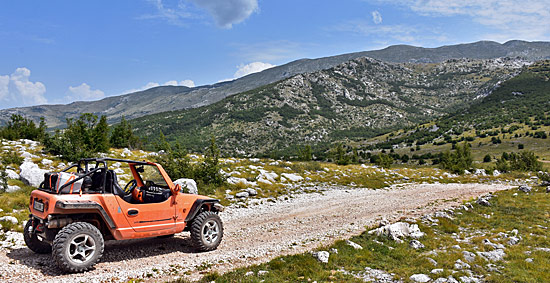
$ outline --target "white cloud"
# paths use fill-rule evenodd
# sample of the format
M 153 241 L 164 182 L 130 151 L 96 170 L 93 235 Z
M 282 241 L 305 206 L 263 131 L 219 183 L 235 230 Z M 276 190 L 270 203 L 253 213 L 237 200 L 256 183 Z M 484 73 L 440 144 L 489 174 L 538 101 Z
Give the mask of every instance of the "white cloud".
M 2 101 L 3 106 L 9 107 L 34 105 L 47 103 L 47 99 L 43 96 L 46 91 L 46 88 L 44 84 L 40 82 L 32 82 L 29 80 L 31 73 L 30 69 L 23 67 L 17 69 L 10 75 L 6 75 L 0 76 L 0 101 Z
M 381 14 L 377 11 L 373 11 L 372 14 L 372 19 L 375 24 L 379 24 L 382 23 L 382 18 Z
M 253 13 L 258 11 L 258 0 L 192 0 L 196 5 L 208 11 L 212 16 L 217 25 L 220 27 L 228 29 L 232 28 L 233 24 L 237 24 L 242 22 L 246 19 Z
M 413 11 L 421 15 L 428 16 L 463 16 L 472 18 L 472 20 L 480 24 L 495 30 L 495 32 L 490 32 L 485 35 L 491 39 L 502 41 L 512 39 L 537 40 L 546 40 L 550 39 L 550 10 L 548 0 L 463 0 L 459 1 L 437 0 L 397 0 L 399 1 L 380 0 L 384 2 L 401 5 L 409 8 Z
M 90 86 L 86 83 L 82 83 L 81 85 L 75 87 L 69 86 L 69 91 L 70 95 L 65 97 L 67 100 L 74 101 L 83 101 L 98 100 L 104 98 L 105 96 L 104 92 L 100 90 L 96 89 L 97 90 L 92 90 Z
M 251 62 L 253 63 L 245 64 L 247 65 L 242 64 L 236 67 L 239 69 L 234 73 L 234 78 L 237 78 L 245 76 L 253 73 L 260 72 L 266 69 L 271 68 L 276 66 L 269 63 L 259 62 Z
M 160 19 L 164 20 L 170 24 L 178 26 L 186 26 L 186 20 L 197 17 L 189 11 L 190 9 L 180 0 L 177 5 L 173 6 L 166 6 L 162 0 L 147 0 L 155 6 L 156 10 L 154 13 L 142 15 L 137 19 L 143 19 L 147 20 Z
M 204 10 L 210 14 L 218 27 L 229 29 L 235 24 L 241 23 L 253 13 L 258 11 L 258 0 L 188 0 L 185 2 L 191 2 L 195 5 L 186 5 L 183 0 L 177 1 L 177 4 L 172 4 L 174 1 L 152 0 L 147 0 L 156 7 L 153 13 L 143 15 L 137 18 L 149 20 L 161 19 L 173 25 L 180 26 L 187 26 L 190 19 L 196 19 L 201 18 Z

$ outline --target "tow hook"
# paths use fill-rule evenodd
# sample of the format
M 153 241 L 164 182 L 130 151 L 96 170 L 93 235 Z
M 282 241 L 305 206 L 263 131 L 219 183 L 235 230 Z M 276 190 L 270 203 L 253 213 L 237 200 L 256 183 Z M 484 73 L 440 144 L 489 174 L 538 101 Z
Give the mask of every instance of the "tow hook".
M 39 233 L 43 232 L 44 228 L 44 224 L 38 224 L 35 230 L 37 232 L 41 232 Z

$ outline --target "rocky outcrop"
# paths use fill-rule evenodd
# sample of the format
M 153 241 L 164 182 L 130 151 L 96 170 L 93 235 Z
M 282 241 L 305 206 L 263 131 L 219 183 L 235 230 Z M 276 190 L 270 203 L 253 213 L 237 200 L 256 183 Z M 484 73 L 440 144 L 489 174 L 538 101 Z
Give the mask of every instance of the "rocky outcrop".
M 48 172 L 49 171 L 41 169 L 34 163 L 29 161 L 25 161 L 20 167 L 21 172 L 20 173 L 20 179 L 26 184 L 34 187 L 38 187 L 43 180 L 44 178 L 44 174 Z
M 196 184 L 195 180 L 191 179 L 184 178 L 180 178 L 173 182 L 173 183 L 177 185 L 179 184 L 181 187 L 183 192 L 193 194 L 198 194 L 197 184 Z

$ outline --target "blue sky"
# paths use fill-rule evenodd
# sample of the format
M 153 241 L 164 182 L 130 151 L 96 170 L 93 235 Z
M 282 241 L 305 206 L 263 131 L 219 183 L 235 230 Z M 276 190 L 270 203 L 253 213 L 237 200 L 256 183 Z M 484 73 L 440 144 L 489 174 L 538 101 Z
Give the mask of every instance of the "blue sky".
M 512 39 L 535 41 L 550 41 L 550 6 L 548 0 L 464 0 L 460 1 L 438 0 L 343 0 L 339 1 L 299 0 L 189 0 L 45 1 L 22 1 L 1 1 L 0 9 L 0 109 L 41 104 L 64 103 L 80 100 L 93 100 L 159 85 L 175 85 L 198 86 L 238 77 L 276 65 L 280 65 L 300 58 L 313 58 L 381 48 L 395 44 L 406 44 L 429 47 L 486 40 L 502 42 Z

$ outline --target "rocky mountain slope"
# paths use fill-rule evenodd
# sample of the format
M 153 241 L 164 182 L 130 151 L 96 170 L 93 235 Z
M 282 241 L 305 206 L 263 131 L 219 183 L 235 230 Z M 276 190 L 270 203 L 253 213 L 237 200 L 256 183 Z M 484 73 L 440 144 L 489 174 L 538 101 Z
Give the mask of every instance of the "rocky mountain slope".
M 391 129 L 408 126 L 452 112 L 486 96 L 502 82 L 518 74 L 528 62 L 518 59 L 454 59 L 434 64 L 388 63 L 377 60 L 363 57 L 339 65 L 331 69 L 297 75 L 282 81 L 229 97 L 212 105 L 189 110 L 160 113 L 132 120 L 136 132 L 152 140 L 162 131 L 170 140 L 179 142 L 192 150 L 201 150 L 212 135 L 218 138 L 223 150 L 234 153 L 247 154 L 296 154 L 296 145 L 307 144 L 322 146 L 337 141 L 368 138 Z
M 200 107 L 219 101 L 230 95 L 254 89 L 299 74 L 327 69 L 351 60 L 366 56 L 383 61 L 396 63 L 409 62 L 438 63 L 453 58 L 463 58 L 486 59 L 505 57 L 520 57 L 528 61 L 550 58 L 550 42 L 536 42 L 510 41 L 503 44 L 487 41 L 482 41 L 474 43 L 454 45 L 435 48 L 426 48 L 403 45 L 391 46 L 385 49 L 353 53 L 315 59 L 304 59 L 295 61 L 237 79 L 233 81 L 192 88 L 168 86 L 159 87 L 119 96 L 108 97 L 98 101 L 82 102 L 76 102 L 66 105 L 46 105 L 0 110 L 0 124 L 6 123 L 11 114 L 20 114 L 37 120 L 44 116 L 49 127 L 64 127 L 66 118 L 76 117 L 85 112 L 92 112 L 99 115 L 106 115 L 111 123 L 118 121 L 123 115 L 127 118 L 135 118 L 160 112 Z

